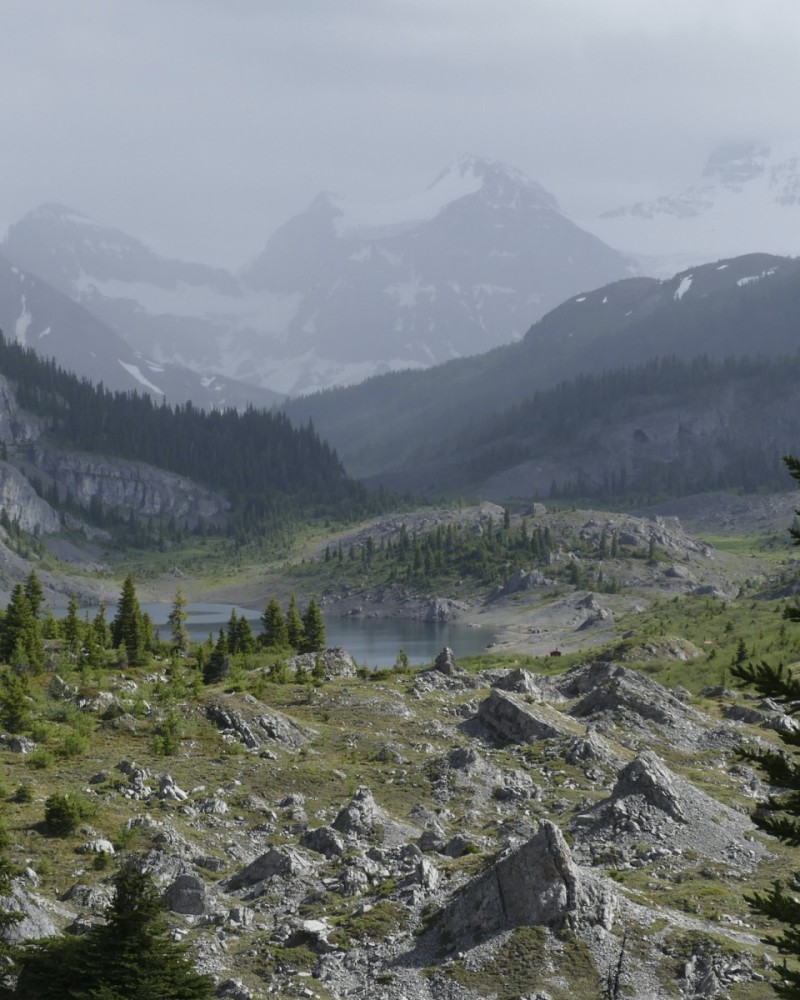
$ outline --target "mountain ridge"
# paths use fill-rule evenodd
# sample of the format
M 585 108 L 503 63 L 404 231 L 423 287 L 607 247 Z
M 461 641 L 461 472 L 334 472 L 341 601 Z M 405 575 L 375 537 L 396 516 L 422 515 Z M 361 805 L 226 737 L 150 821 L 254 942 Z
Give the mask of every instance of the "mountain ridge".
M 38 276 L 75 300 L 157 364 L 176 363 L 205 374 L 214 372 L 284 393 L 357 382 L 375 373 L 417 367 L 483 351 L 522 336 L 534 319 L 580 288 L 596 286 L 627 273 L 628 259 L 581 229 L 558 210 L 554 197 L 512 167 L 466 156 L 442 172 L 426 192 L 403 201 L 364 206 L 324 193 L 273 233 L 262 252 L 236 275 L 199 264 L 188 264 L 156 255 L 140 242 L 63 206 L 45 205 L 11 226 L 2 247 L 17 267 Z

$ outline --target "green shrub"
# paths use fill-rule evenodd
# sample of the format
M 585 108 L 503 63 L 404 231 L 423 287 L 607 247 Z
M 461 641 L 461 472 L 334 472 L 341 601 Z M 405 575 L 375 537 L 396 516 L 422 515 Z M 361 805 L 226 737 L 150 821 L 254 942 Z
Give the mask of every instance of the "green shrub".
M 49 796 L 45 803 L 45 809 L 44 826 L 47 833 L 52 836 L 66 836 L 74 832 L 82 820 L 89 815 L 90 809 L 87 803 L 66 794 L 57 793 Z

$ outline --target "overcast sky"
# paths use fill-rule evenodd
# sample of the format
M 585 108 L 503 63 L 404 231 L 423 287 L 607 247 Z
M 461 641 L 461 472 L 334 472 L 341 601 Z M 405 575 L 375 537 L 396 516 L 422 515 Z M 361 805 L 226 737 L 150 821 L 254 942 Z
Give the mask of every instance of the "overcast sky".
M 800 2 L 793 0 L 270 0 L 1 0 L 0 22 L 1 231 L 43 201 L 59 201 L 140 238 L 164 255 L 238 268 L 261 250 L 271 232 L 325 188 L 351 200 L 388 201 L 419 193 L 453 159 L 469 152 L 509 163 L 547 187 L 568 214 L 579 215 L 649 196 L 676 192 L 698 177 L 711 146 L 732 139 L 800 139 L 797 104 L 800 82 Z

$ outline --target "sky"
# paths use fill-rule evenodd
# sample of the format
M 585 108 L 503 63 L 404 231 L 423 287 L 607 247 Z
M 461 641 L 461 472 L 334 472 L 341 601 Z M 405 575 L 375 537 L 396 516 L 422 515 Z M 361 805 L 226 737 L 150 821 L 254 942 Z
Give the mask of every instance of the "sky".
M 60 202 L 138 238 L 162 255 L 238 269 L 260 252 L 271 233 L 325 189 L 355 202 L 404 199 L 425 189 L 449 163 L 467 153 L 508 163 L 549 189 L 567 214 L 580 218 L 644 198 L 675 193 L 698 178 L 710 150 L 718 143 L 741 140 L 774 141 L 798 138 L 797 95 L 800 91 L 800 2 L 792 0 L 484 0 L 2 0 L 0 7 L 0 232 L 43 202 Z

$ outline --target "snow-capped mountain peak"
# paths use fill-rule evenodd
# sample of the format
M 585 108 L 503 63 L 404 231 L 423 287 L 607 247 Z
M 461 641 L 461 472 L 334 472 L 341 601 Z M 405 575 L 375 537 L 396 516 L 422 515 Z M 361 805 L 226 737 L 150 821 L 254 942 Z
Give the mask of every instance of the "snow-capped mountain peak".
M 768 144 L 748 141 L 727 143 L 712 150 L 698 182 L 678 193 L 616 208 L 581 224 L 610 245 L 621 249 L 637 258 L 642 272 L 657 275 L 672 273 L 681 266 L 759 251 L 783 255 L 800 254 L 800 147 L 789 143 Z
M 358 381 L 381 371 L 423 366 L 482 351 L 521 337 L 535 320 L 568 296 L 628 274 L 629 260 L 582 230 L 558 211 L 556 200 L 537 183 L 502 163 L 467 155 L 450 164 L 425 190 L 397 202 L 361 203 L 323 192 L 271 236 L 262 252 L 240 275 L 160 257 L 139 241 L 62 206 L 43 206 L 10 228 L 4 247 L 14 263 L 72 297 L 155 363 L 178 363 L 202 373 L 215 372 L 290 394 Z

